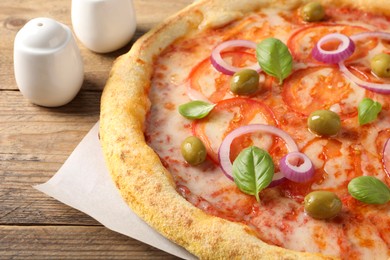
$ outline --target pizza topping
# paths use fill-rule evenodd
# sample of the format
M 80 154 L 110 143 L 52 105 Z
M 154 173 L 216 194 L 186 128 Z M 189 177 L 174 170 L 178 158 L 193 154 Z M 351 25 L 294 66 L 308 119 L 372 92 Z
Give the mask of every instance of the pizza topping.
M 274 173 L 274 165 L 271 156 L 264 150 L 254 146 L 250 146 L 242 151 L 240 153 L 234 161 L 232 169 L 232 173 L 234 178 L 234 181 L 239 189 L 243 192 L 250 195 L 254 195 L 259 203 L 260 201 L 259 193 L 271 183 Z
M 293 60 L 288 48 L 283 42 L 278 39 L 274 38 L 268 38 L 258 43 L 256 49 L 256 55 L 259 63 L 263 71 L 270 75 L 275 77 L 279 79 L 280 86 L 283 82 L 283 80 L 289 76 L 292 70 L 292 62 Z
M 258 124 L 277 125 L 274 113 L 267 105 L 260 101 L 248 98 L 238 97 L 219 101 L 207 117 L 199 120 L 195 120 L 192 124 L 193 133 L 202 140 L 206 147 L 208 155 L 213 162 L 219 165 L 218 154 L 218 150 L 224 138 L 233 130 L 242 126 L 250 124 Z M 242 149 L 253 144 L 253 141 L 260 143 L 262 148 L 266 148 L 272 146 L 274 142 L 274 137 L 265 135 L 261 136 L 252 135 L 254 136 L 240 136 L 234 141 L 230 148 L 230 157 L 232 162 Z
M 380 50 L 385 51 L 382 49 L 388 47 L 388 45 L 385 41 L 390 41 L 390 33 L 381 31 L 367 31 L 365 32 L 361 32 L 350 35 L 351 40 L 355 42 L 356 48 L 355 52 L 348 61 L 352 60 L 367 59 L 373 56 L 369 53 L 373 51 L 379 52 Z M 387 68 L 385 63 L 380 69 L 385 70 L 390 66 L 387 60 Z M 382 40 L 381 44 L 377 44 L 379 43 L 378 39 Z M 379 72 L 380 75 L 383 72 Z M 373 67 L 371 64 L 371 69 Z M 372 71 L 375 73 L 375 70 Z M 386 73 L 390 73 L 389 71 Z
M 242 126 L 234 130 L 227 135 L 224 139 L 219 149 L 218 155 L 220 163 L 221 168 L 224 173 L 229 179 L 233 180 L 232 171 L 232 164 L 230 158 L 230 154 L 231 150 L 230 147 L 234 139 L 240 136 L 250 133 L 258 132 L 262 132 L 272 134 L 277 136 L 281 138 L 285 143 L 289 152 L 293 152 L 298 151 L 298 147 L 292 138 L 287 133 L 280 129 L 276 127 L 268 125 L 260 124 L 252 124 L 248 125 Z
M 268 187 L 271 188 L 271 187 L 275 187 L 284 183 L 287 179 L 281 171 L 277 171 L 279 172 L 274 173 L 272 180 L 272 181 L 269 185 Z
M 363 80 L 355 75 L 345 66 L 344 61 L 341 61 L 339 64 L 340 69 L 345 75 L 345 76 L 358 85 L 369 90 L 379 93 L 384 94 L 390 94 L 390 84 L 386 82 L 377 83 L 377 81 L 371 82 Z M 390 55 L 385 53 L 381 53 L 374 56 L 371 60 L 371 69 L 373 73 L 377 76 L 382 77 L 386 77 L 390 76 Z M 352 35 L 350 37 L 354 42 L 365 40 L 368 38 L 378 38 L 384 40 L 390 40 L 390 33 L 378 31 L 373 32 L 363 32 Z
M 376 39 L 363 40 L 356 42 L 351 36 L 362 32 L 366 32 L 368 30 L 364 27 L 353 25 L 323 23 L 304 27 L 294 32 L 288 40 L 287 44 L 293 56 L 295 61 L 304 63 L 311 66 L 313 65 L 320 64 L 312 55 L 312 51 L 318 41 L 323 37 L 331 33 L 340 33 L 349 36 L 354 42 L 356 48 L 354 53 L 347 61 L 364 57 L 371 50 L 377 46 L 378 42 Z M 340 42 L 336 42 L 330 41 L 322 48 L 328 49 L 336 49 Z
M 229 64 L 222 58 L 221 53 L 223 50 L 234 47 L 242 47 L 252 49 L 256 49 L 256 43 L 246 40 L 229 40 L 231 41 L 226 41 L 217 46 L 212 52 L 210 57 L 211 63 L 214 67 L 215 69 L 224 74 L 228 75 L 232 75 L 236 72 L 240 71 L 240 70 L 244 68 L 234 66 Z M 262 71 L 258 63 L 255 63 L 251 65 L 246 67 L 254 70 L 258 72 Z
M 257 71 L 250 69 L 244 69 L 235 73 L 232 78 L 230 84 L 230 89 L 234 94 L 243 95 L 249 95 L 259 90 L 259 75 Z
M 376 178 L 371 176 L 361 176 L 353 179 L 349 182 L 348 187 L 348 192 L 356 199 L 365 203 L 370 204 L 384 204 L 390 201 L 390 188 L 386 186 L 383 182 Z
M 384 168 L 390 178 L 390 137 L 385 143 L 383 150 L 383 160 Z
M 386 53 L 379 53 L 372 58 L 370 62 L 371 68 L 373 73 L 379 77 L 386 77 L 386 78 L 390 77 L 390 55 Z
M 351 39 L 356 42 L 356 41 L 363 40 L 367 41 L 368 38 L 379 38 L 385 40 L 390 40 L 390 33 L 379 31 L 369 31 L 367 32 L 362 32 L 354 34 L 350 36 Z
M 378 102 L 376 102 L 369 98 L 365 98 L 359 103 L 358 108 L 358 116 L 359 124 L 362 125 L 367 124 L 376 120 L 377 116 L 381 110 L 382 109 L 382 105 Z
M 321 136 L 329 136 L 336 135 L 339 131 L 341 127 L 341 122 L 340 118 L 338 114 L 332 111 L 328 110 L 318 110 L 313 112 L 312 112 L 308 118 L 308 126 L 310 131 Z
M 295 182 L 302 183 L 306 182 L 312 178 L 315 172 L 313 164 L 309 158 L 303 153 L 299 152 L 291 152 L 284 156 L 280 161 L 280 170 L 286 178 L 290 180 Z
M 326 35 L 319 40 L 314 47 L 312 51 L 312 56 L 317 60 L 325 63 L 334 64 L 338 63 L 345 60 L 353 54 L 355 50 L 355 45 L 353 41 L 347 36 L 343 34 L 339 33 L 332 33 Z M 335 42 L 339 43 L 336 49 L 327 50 L 323 48 L 325 46 L 330 43 L 334 43 Z
M 300 9 L 300 14 L 303 20 L 307 22 L 312 22 L 321 21 L 325 16 L 325 11 L 322 5 L 318 2 L 311 2 L 302 7 L 301 11 Z
M 215 104 L 211 104 L 203 101 L 197 100 L 180 105 L 178 109 L 178 110 L 181 115 L 189 119 L 200 119 L 206 117 L 215 106 Z
M 382 83 L 378 83 L 368 82 L 363 80 L 356 76 L 345 66 L 344 62 L 340 62 L 339 65 L 340 69 L 344 74 L 347 77 L 352 81 L 361 87 L 372 91 L 375 92 L 383 94 L 390 94 L 390 84 L 386 83 L 380 84 Z
M 192 100 L 201 100 L 214 103 L 226 98 L 230 84 L 230 75 L 226 75 L 216 70 L 212 64 L 209 56 L 193 67 L 188 77 L 187 94 Z M 238 51 L 229 51 L 221 53 L 222 58 L 227 61 L 233 66 L 239 68 L 239 70 L 249 64 L 258 62 L 254 54 L 242 51 Z
M 304 203 L 305 212 L 310 216 L 317 219 L 329 219 L 334 217 L 340 213 L 342 207 L 342 203 L 338 196 L 334 193 L 329 191 L 314 191 L 305 196 Z
M 351 84 L 335 66 L 316 66 L 298 70 L 293 73 L 286 81 L 283 87 L 282 93 L 283 101 L 291 110 L 300 115 L 308 117 L 314 111 L 319 110 L 330 109 L 337 112 L 343 120 L 357 115 L 356 108 L 359 102 L 365 95 L 365 90 L 361 88 L 351 86 Z
M 207 103 L 211 101 L 199 91 L 193 88 L 192 88 L 191 84 L 187 83 L 186 84 L 186 93 L 189 98 L 189 99 L 194 101 L 197 100 L 206 102 Z
M 189 136 L 182 142 L 181 147 L 181 151 L 182 155 L 186 161 L 187 162 L 191 165 L 195 166 L 200 164 L 205 161 L 207 154 L 206 149 L 204 145 L 200 139 L 194 136 Z

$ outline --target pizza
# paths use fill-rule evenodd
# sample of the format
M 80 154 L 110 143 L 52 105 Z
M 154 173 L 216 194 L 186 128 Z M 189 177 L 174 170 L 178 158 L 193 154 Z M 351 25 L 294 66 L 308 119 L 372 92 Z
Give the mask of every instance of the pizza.
M 111 176 L 124 199 L 137 214 L 166 237 L 202 259 L 334 259 L 388 259 L 390 255 L 390 10 L 387 1 L 322 1 L 318 2 L 270 0 L 203 0 L 197 1 L 152 30 L 137 41 L 129 52 L 116 60 L 102 96 L 101 105 L 100 139 Z

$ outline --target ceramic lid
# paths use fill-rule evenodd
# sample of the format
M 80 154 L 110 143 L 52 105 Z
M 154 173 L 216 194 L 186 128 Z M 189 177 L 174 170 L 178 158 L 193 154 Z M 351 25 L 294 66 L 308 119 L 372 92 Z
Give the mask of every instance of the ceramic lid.
M 70 32 L 61 24 L 52 19 L 48 18 L 36 18 L 31 20 L 18 32 L 17 39 L 17 44 L 21 47 L 31 48 L 35 49 L 44 50 L 50 50 L 57 49 L 66 44 L 69 40 Z

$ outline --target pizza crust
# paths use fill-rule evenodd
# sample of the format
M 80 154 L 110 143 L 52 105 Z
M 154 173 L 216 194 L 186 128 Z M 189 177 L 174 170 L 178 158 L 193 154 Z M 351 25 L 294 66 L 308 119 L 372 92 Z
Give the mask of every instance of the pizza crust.
M 267 244 L 261 241 L 247 226 L 209 215 L 192 205 L 176 192 L 175 185 L 169 172 L 165 169 L 156 153 L 147 145 L 143 134 L 145 118 L 150 106 L 148 95 L 154 60 L 163 50 L 175 40 L 193 31 L 210 27 L 219 27 L 252 11 L 272 5 L 282 8 L 291 8 L 308 1 L 290 0 L 239 0 L 215 0 L 213 1 L 197 1 L 146 34 L 135 43 L 130 51 L 116 60 L 111 72 L 102 96 L 101 105 L 100 138 L 109 171 L 122 196 L 132 209 L 136 213 L 149 224 L 169 239 L 182 246 L 190 252 L 203 259 L 236 258 L 259 259 L 331 259 L 333 258 L 315 254 L 296 252 Z M 368 1 L 363 0 L 345 1 L 328 0 L 322 1 L 326 4 L 349 5 L 371 11 L 390 14 L 390 9 L 382 9 L 386 5 L 384 0 Z

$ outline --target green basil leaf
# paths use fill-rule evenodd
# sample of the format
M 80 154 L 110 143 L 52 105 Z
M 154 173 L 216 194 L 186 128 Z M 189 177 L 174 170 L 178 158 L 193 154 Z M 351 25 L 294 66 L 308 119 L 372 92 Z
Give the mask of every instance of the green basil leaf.
M 274 38 L 268 38 L 257 44 L 256 51 L 257 60 L 261 67 L 264 72 L 279 79 L 279 84 L 282 84 L 284 79 L 288 77 L 292 70 L 292 62 L 293 60 L 288 48 L 283 42 L 278 39 Z
M 239 189 L 243 192 L 250 195 L 255 195 L 257 201 L 260 201 L 259 192 L 268 186 L 271 182 L 273 178 L 274 172 L 274 165 L 271 156 L 265 151 L 255 146 L 251 146 L 241 151 L 233 163 L 233 172 L 232 172 L 234 180 Z
M 348 185 L 348 190 L 352 197 L 365 203 L 372 204 L 384 204 L 390 201 L 390 189 L 383 182 L 376 178 L 371 176 L 361 176 L 351 180 Z
M 375 121 L 377 117 L 382 108 L 382 105 L 378 102 L 376 102 L 369 98 L 365 98 L 359 103 L 358 108 L 358 116 L 359 124 L 362 125 Z
M 208 115 L 210 111 L 214 108 L 215 104 L 210 104 L 206 102 L 197 100 L 193 101 L 180 105 L 178 109 L 179 113 L 183 116 L 189 119 L 199 119 L 203 118 Z

